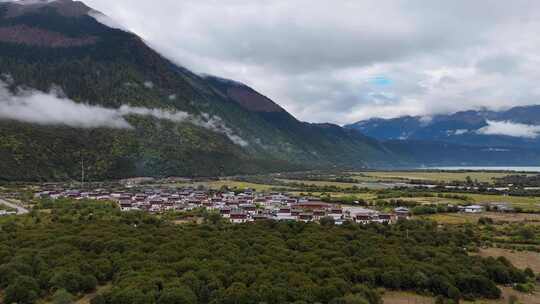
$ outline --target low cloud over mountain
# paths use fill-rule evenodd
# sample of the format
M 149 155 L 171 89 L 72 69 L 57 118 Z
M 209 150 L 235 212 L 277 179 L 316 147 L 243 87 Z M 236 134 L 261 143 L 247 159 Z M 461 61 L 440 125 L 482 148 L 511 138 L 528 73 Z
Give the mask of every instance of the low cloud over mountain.
M 488 126 L 482 128 L 477 131 L 478 134 L 491 135 L 499 135 L 515 137 L 532 138 L 537 138 L 540 134 L 540 125 L 531 125 L 516 123 L 509 121 L 493 121 L 487 120 Z
M 247 142 L 238 136 L 224 124 L 220 117 L 204 114 L 200 117 L 193 116 L 185 112 L 154 108 L 134 107 L 127 105 L 123 105 L 119 108 L 110 108 L 84 103 L 78 103 L 68 98 L 64 97 L 61 88 L 53 87 L 49 93 L 28 89 L 19 89 L 15 94 L 9 91 L 7 84 L 0 81 L 0 119 L 7 119 L 44 125 L 60 125 L 78 128 L 102 128 L 129 129 L 133 128 L 126 118 L 130 115 L 150 116 L 156 118 L 180 123 L 187 122 L 224 134 L 235 143 L 242 146 L 248 146 Z
M 179 63 L 196 71 L 235 79 L 254 87 L 302 120 L 343 124 L 373 117 L 398 117 L 404 115 L 429 115 L 484 108 L 499 110 L 513 106 L 537 104 L 540 98 L 537 81 L 540 77 L 540 65 L 538 60 L 540 17 L 540 2 L 527 0 L 505 1 L 480 0 L 430 1 L 413 0 L 409 1 L 374 0 L 360 1 L 284 1 L 254 1 L 242 0 L 228 1 L 160 0 L 158 5 L 151 1 L 111 0 L 88 0 L 87 4 L 104 12 L 135 32 L 140 34 L 163 54 Z

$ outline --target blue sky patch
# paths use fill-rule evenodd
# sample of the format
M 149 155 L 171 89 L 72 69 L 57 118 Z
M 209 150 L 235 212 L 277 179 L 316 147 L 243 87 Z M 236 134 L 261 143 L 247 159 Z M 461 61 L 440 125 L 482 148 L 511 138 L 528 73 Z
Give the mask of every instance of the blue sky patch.
M 389 86 L 393 84 L 393 81 L 390 79 L 384 76 L 376 76 L 372 78 L 371 78 L 369 82 L 374 85 L 379 86 Z

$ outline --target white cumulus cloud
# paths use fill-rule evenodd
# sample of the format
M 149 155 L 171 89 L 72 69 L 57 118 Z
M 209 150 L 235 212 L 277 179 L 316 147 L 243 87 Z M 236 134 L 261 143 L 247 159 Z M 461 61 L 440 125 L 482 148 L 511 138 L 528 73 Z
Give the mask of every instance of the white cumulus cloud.
M 509 121 L 491 121 L 487 120 L 488 126 L 482 128 L 477 131 L 478 134 L 491 135 L 501 135 L 514 137 L 531 138 L 537 138 L 540 134 L 540 125 L 531 125 L 516 123 Z

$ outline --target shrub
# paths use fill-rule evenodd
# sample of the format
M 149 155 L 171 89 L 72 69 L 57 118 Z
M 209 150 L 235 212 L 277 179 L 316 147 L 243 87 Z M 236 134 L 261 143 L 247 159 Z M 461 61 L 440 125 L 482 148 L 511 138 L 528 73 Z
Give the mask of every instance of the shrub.
M 197 298 L 195 294 L 189 288 L 181 287 L 183 288 L 176 287 L 178 288 L 167 289 L 162 292 L 158 300 L 157 304 L 197 304 Z
M 481 217 L 480 219 L 479 217 L 478 224 L 483 225 L 490 225 L 494 223 L 493 219 L 488 217 Z
M 535 288 L 534 284 L 530 283 L 519 283 L 514 286 L 514 289 L 520 292 L 525 293 L 530 293 L 534 291 L 535 289 Z
M 56 291 L 53 296 L 52 301 L 53 304 L 72 304 L 74 299 L 73 295 L 64 289 L 60 289 Z
M 29 304 L 34 303 L 38 299 L 39 293 L 39 286 L 36 280 L 30 277 L 26 276 L 20 276 L 14 280 L 13 284 L 9 285 L 4 292 L 4 303 L 8 303 Z

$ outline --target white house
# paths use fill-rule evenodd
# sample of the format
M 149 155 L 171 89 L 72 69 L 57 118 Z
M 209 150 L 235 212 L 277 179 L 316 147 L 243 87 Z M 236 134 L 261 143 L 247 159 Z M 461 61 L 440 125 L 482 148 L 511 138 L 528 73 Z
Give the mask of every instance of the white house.
M 469 205 L 471 206 L 467 206 L 464 208 L 464 212 L 469 213 L 480 213 L 484 211 L 484 207 L 477 205 Z

